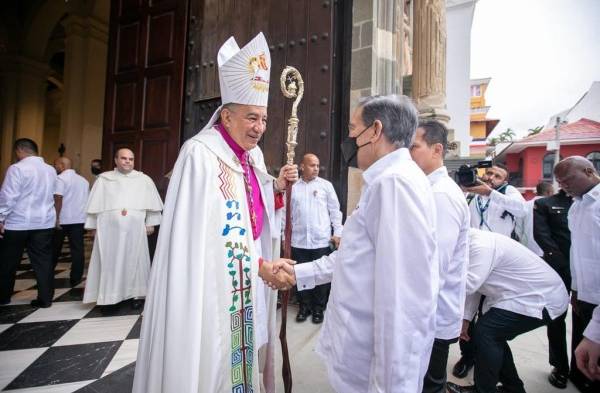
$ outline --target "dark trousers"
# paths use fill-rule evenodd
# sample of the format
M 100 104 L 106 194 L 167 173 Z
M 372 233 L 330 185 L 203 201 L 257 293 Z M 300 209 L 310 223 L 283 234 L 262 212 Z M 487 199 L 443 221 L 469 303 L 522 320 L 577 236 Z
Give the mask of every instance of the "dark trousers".
M 73 224 L 61 225 L 61 229 L 55 230 L 54 237 L 53 267 L 56 267 L 62 248 L 65 236 L 68 237 L 71 256 L 71 265 L 70 280 L 73 285 L 81 281 L 84 267 L 84 223 L 80 224 Z
M 21 260 L 24 249 L 27 248 L 28 255 L 34 272 L 36 276 L 38 292 L 38 300 L 43 304 L 50 304 L 52 301 L 54 278 L 54 270 L 52 264 L 52 244 L 54 228 L 39 230 L 24 230 L 20 231 L 12 230 L 5 230 L 4 238 L 0 240 L 0 301 L 5 302 L 10 301 L 14 288 L 16 271 Z
M 475 349 L 474 381 L 477 393 L 496 393 L 496 386 L 500 381 L 506 389 L 512 393 L 525 393 L 523 382 L 519 377 L 514 362 L 511 350 L 507 342 L 522 334 L 549 323 L 551 319 L 545 309 L 543 313 L 543 319 L 538 319 L 513 312 L 496 308 L 492 308 L 480 317 L 474 329 L 472 338 Z
M 474 364 L 475 360 L 475 349 L 472 341 L 465 341 L 461 339 L 459 341 L 459 345 L 461 353 L 461 356 L 464 362 L 468 364 Z M 468 329 L 468 333 L 469 337 L 472 337 L 474 328 L 477 322 L 477 317 L 470 322 Z
M 328 296 L 330 288 L 330 284 L 322 284 L 324 285 L 319 285 L 312 289 L 303 291 L 297 291 L 297 297 L 301 308 L 305 308 L 314 312 L 323 311 L 325 308 L 328 300 Z M 331 253 L 331 249 L 329 247 L 316 249 L 306 249 L 291 247 L 291 257 L 299 264 L 313 261 Z
M 569 370 L 569 363 L 567 345 L 567 336 L 565 319 L 567 315 L 567 311 L 564 314 L 558 317 L 547 325 L 547 335 L 549 343 L 549 363 L 561 373 L 568 376 Z M 565 263 L 567 267 L 560 270 L 556 270 L 555 265 L 551 263 L 547 260 L 548 264 L 559 274 L 568 292 L 570 292 L 570 286 L 571 278 L 570 271 L 568 267 L 568 261 Z
M 593 311 L 596 305 L 578 300 L 577 305 L 578 313 L 572 312 L 572 352 L 570 378 L 580 391 L 583 393 L 600 392 L 600 381 L 591 381 L 577 368 L 574 352 L 576 348 L 583 339 L 583 332 L 591 320 Z
M 456 339 L 447 340 L 435 338 L 433 345 L 430 360 L 427 372 L 424 378 L 423 393 L 443 393 L 446 391 L 447 367 L 447 363 L 449 352 L 449 348 L 450 344 L 454 343 L 458 340 Z

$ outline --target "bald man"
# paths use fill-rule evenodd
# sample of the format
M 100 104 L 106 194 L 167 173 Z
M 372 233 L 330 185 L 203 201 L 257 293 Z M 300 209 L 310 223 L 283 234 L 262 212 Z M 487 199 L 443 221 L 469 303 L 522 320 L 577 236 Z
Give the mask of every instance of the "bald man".
M 584 343 L 590 344 L 589 340 L 598 340 L 598 334 L 593 332 L 595 324 L 591 323 L 594 310 L 600 303 L 600 176 L 591 162 L 583 157 L 577 156 L 571 156 L 561 161 L 554 169 L 555 178 L 562 189 L 568 194 L 573 196 L 574 200 L 568 214 L 568 223 L 571 234 L 570 262 L 571 270 L 571 302 L 573 309 L 572 348 L 576 348 L 586 336 Z M 580 372 L 573 356 L 571 364 L 571 373 L 570 378 L 581 392 L 600 392 L 600 381 L 593 382 Z
M 77 285 L 81 281 L 84 267 L 84 224 L 86 217 L 85 209 L 89 192 L 89 184 L 87 180 L 75 172 L 72 168 L 72 161 L 66 157 L 59 157 L 54 162 L 54 167 L 58 175 L 55 185 L 54 194 L 54 201 L 56 213 L 56 229 L 54 235 L 53 267 L 56 267 L 62 248 L 65 236 L 69 239 L 71 258 L 70 283 L 72 287 Z
M 116 151 L 114 159 L 116 167 L 113 171 L 103 172 L 95 182 L 91 191 L 86 211 L 87 216 L 84 228 L 96 230 L 96 234 L 89 267 L 83 301 L 85 303 L 95 302 L 102 306 L 101 311 L 107 315 L 116 312 L 121 302 L 130 299 L 135 299 L 131 304 L 132 308 L 139 309 L 143 304 L 140 298 L 146 295 L 150 269 L 150 259 L 147 236 L 154 232 L 154 227 L 159 225 L 161 218 L 162 202 L 155 185 L 151 178 L 141 172 L 134 170 L 134 154 L 130 149 L 122 148 Z
M 292 209 L 292 259 L 300 263 L 316 260 L 325 255 L 331 254 L 330 242 L 336 248 L 338 247 L 342 230 L 342 215 L 339 202 L 332 184 L 328 181 L 319 177 L 320 165 L 319 159 L 315 154 L 307 153 L 303 157 L 300 167 L 302 174 L 301 179 L 293 185 L 291 209 Z M 304 322 L 312 313 L 312 322 L 317 324 L 322 323 L 324 316 L 323 312 L 327 303 L 330 284 L 324 284 L 308 290 L 298 289 L 298 299 L 300 303 L 300 308 L 296 318 L 296 322 Z

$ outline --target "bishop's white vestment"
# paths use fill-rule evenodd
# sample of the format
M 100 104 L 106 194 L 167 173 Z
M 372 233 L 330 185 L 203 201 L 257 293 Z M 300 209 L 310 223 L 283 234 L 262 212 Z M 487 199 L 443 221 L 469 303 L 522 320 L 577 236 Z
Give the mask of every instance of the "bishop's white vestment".
M 208 127 L 189 140 L 183 146 L 171 175 L 144 313 L 133 390 L 137 393 L 175 392 L 179 393 L 274 392 L 274 359 L 276 292 L 265 286 L 258 276 L 259 256 L 271 261 L 280 233 L 280 217 L 275 218 L 273 178 L 267 173 L 262 153 L 258 147 L 249 151 L 249 161 L 257 176 L 264 205 L 263 228 L 257 241 L 253 238 L 242 165 L 216 128 Z
M 150 272 L 150 260 L 146 230 L 146 226 L 156 226 L 160 224 L 162 205 L 160 196 L 152 179 L 141 172 L 133 170 L 126 175 L 116 170 L 101 174 L 93 185 L 86 210 L 87 215 L 85 229 L 96 229 L 96 233 L 85 288 L 83 303 L 95 302 L 100 305 L 114 304 L 127 299 L 146 295 Z

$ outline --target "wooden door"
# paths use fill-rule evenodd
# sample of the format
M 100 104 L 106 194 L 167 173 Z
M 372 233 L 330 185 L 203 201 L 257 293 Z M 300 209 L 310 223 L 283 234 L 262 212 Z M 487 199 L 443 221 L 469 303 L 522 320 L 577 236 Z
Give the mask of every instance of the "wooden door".
M 168 180 L 164 177 L 171 169 L 177 157 L 181 135 L 181 117 L 182 111 L 188 0 L 112 0 L 111 5 L 108 64 L 102 154 L 105 168 L 112 168 L 114 152 L 121 147 L 129 147 L 135 152 L 135 167 L 150 176 L 155 182 L 162 196 L 165 196 Z
M 304 0 L 191 0 L 190 6 L 183 134 L 184 140 L 196 134 L 207 122 L 214 111 L 220 104 L 220 96 L 217 63 L 217 51 L 229 36 L 233 35 L 241 48 L 259 32 L 263 31 L 270 47 L 272 61 L 267 130 L 261 143 L 267 165 L 272 174 L 284 163 L 287 120 L 290 114 L 292 101 L 283 97 L 280 91 L 279 78 L 281 72 L 287 64 L 298 68 L 304 78 L 305 88 L 304 98 L 299 108 L 300 122 L 296 152 L 297 160 L 306 152 L 316 153 L 321 161 L 321 176 L 332 180 L 340 196 L 345 194 L 343 178 L 344 169 L 340 163 L 339 145 L 347 123 L 348 93 L 343 91 L 344 86 L 348 87 L 349 67 L 344 73 L 344 65 L 349 63 L 352 1 Z

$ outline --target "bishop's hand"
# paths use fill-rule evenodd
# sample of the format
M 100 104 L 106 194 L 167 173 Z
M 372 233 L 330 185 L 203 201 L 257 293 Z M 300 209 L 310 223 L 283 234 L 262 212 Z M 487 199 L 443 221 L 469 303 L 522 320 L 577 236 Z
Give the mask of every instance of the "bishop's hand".
M 275 182 L 275 186 L 277 191 L 281 192 L 285 190 L 287 183 L 288 182 L 292 184 L 296 182 L 299 178 L 298 173 L 298 168 L 296 164 L 292 165 L 284 165 L 280 170 L 279 175 Z

